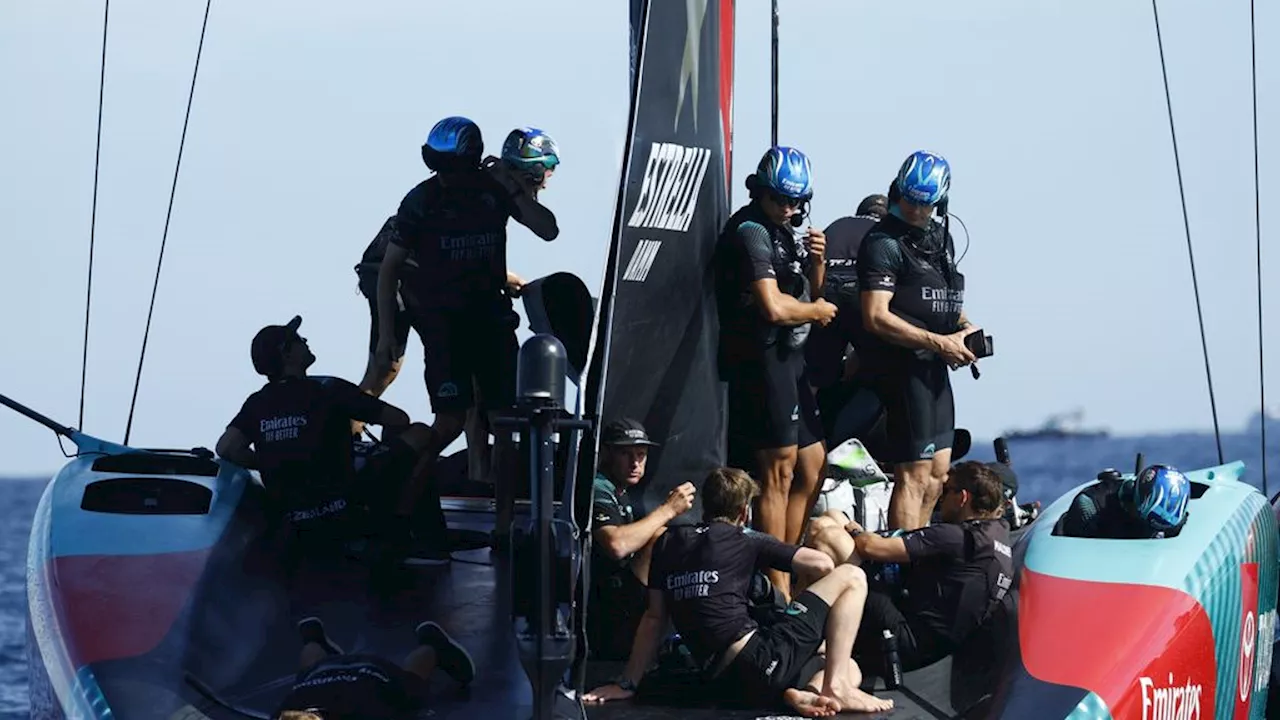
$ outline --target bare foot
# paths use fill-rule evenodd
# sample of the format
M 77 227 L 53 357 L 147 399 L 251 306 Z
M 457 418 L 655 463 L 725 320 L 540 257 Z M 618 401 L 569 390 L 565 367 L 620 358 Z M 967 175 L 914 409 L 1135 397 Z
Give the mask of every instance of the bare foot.
M 842 712 L 879 712 L 891 710 L 894 706 L 894 700 L 880 699 L 857 688 L 849 689 L 842 689 L 835 690 L 834 698 L 839 704 Z
M 826 717 L 836 715 L 841 709 L 841 704 L 835 700 L 810 691 L 792 688 L 784 691 L 784 700 L 788 706 L 805 717 Z

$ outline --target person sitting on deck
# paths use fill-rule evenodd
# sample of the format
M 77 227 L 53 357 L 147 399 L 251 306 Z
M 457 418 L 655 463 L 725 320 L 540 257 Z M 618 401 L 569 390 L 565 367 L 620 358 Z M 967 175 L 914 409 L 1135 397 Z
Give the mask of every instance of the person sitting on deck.
M 426 704 L 426 690 L 433 671 L 439 668 L 461 685 L 468 685 L 475 677 L 474 663 L 467 651 L 434 622 L 423 622 L 414 630 L 418 645 L 400 665 L 372 654 L 347 654 L 329 638 L 320 619 L 311 616 L 298 623 L 302 643 L 300 669 L 291 690 L 276 711 L 275 720 L 343 720 L 361 718 L 380 718 L 387 719 L 414 717 Z
M 808 717 L 830 716 L 838 712 L 885 711 L 893 708 L 893 701 L 879 699 L 860 690 L 861 673 L 851 654 L 866 594 L 866 576 L 860 567 L 847 563 L 838 565 L 819 551 L 785 544 L 761 532 L 745 532 L 752 502 L 760 490 L 747 473 L 730 467 L 713 470 L 703 483 L 703 524 L 670 527 L 655 546 L 650 572 L 647 610 L 637 633 L 625 672 L 616 683 L 596 688 L 582 698 L 589 704 L 631 698 L 644 672 L 656 659 L 669 618 L 704 673 L 707 691 L 718 700 L 768 708 L 782 703 Z M 749 614 L 748 591 L 754 569 L 765 567 L 821 577 L 796 597 L 774 623 L 759 627 Z M 825 656 L 818 651 L 825 641 Z
M 695 491 L 693 483 L 685 483 L 673 489 L 664 503 L 638 521 L 634 516 L 628 490 L 640 482 L 644 475 L 649 448 L 659 446 L 650 440 L 643 426 L 635 420 L 624 418 L 605 425 L 601 435 L 601 458 L 592 493 L 592 582 L 587 615 L 587 636 L 591 654 L 598 659 L 615 660 L 626 659 L 644 611 L 652 548 L 669 522 L 691 508 Z
M 267 326 L 258 332 L 251 343 L 251 357 L 255 370 L 268 378 L 267 384 L 247 398 L 216 444 L 218 455 L 243 467 L 259 470 L 268 499 L 300 537 L 331 542 L 345 535 L 332 520 L 353 521 L 353 510 L 367 504 L 372 516 L 367 527 L 379 529 L 387 560 L 409 559 L 414 564 L 441 564 L 449 561 L 447 527 L 438 496 L 425 480 L 425 452 L 430 438 L 429 429 L 420 423 L 411 424 L 405 412 L 360 391 L 353 383 L 337 378 L 305 374 L 316 358 L 298 332 L 302 319 L 296 315 L 288 324 Z M 356 470 L 350 432 L 352 418 L 383 426 L 384 440 L 369 453 L 363 467 Z
M 1135 477 L 1124 479 L 1115 471 L 1105 471 L 1098 476 L 1099 482 L 1080 491 L 1060 521 L 1057 531 L 1064 536 L 1115 539 L 1154 539 L 1177 536 L 1187 519 L 1191 488 L 1190 481 L 1175 468 L 1158 464 L 1147 467 Z
M 895 536 L 864 532 L 860 525 L 834 510 L 812 521 L 809 544 L 837 561 L 862 564 L 871 582 L 854 654 L 863 667 L 883 678 L 886 672 L 883 631 L 890 630 L 896 637 L 902 672 L 922 668 L 954 652 L 1001 602 L 1012 584 L 1013 572 L 1008 525 L 1004 522 L 1005 490 L 1001 477 L 985 463 L 969 460 L 952 467 L 946 480 L 940 502 L 941 522 Z

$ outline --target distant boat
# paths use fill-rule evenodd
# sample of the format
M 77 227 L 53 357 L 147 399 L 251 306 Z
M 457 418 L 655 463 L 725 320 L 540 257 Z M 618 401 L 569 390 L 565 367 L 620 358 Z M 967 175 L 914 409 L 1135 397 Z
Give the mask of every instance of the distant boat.
M 1254 412 L 1250 417 L 1246 424 L 1245 429 L 1245 434 L 1253 434 L 1260 433 L 1262 428 L 1264 413 L 1260 410 Z M 1280 408 L 1274 405 L 1266 410 L 1265 415 L 1268 428 L 1275 428 L 1280 421 Z
M 1109 431 L 1102 428 L 1087 429 L 1082 426 L 1083 410 L 1078 409 L 1073 411 L 1050 416 L 1040 427 L 1031 429 L 1006 431 L 1003 436 L 1009 440 L 1077 439 L 1094 439 L 1105 438 L 1109 436 Z

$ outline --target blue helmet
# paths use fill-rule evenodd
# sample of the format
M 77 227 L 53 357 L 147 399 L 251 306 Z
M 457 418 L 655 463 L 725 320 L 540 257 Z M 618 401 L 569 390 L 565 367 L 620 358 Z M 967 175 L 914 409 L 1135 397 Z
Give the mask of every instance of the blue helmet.
M 1131 483 L 1126 497 L 1122 498 L 1130 512 L 1154 531 L 1166 531 L 1180 528 L 1186 521 L 1189 501 L 1191 497 L 1191 485 L 1186 476 L 1173 467 L 1157 464 L 1145 468 Z
M 511 131 L 504 142 L 501 153 L 502 160 L 513 169 L 526 174 L 537 183 L 544 179 L 546 171 L 555 169 L 560 162 L 558 146 L 552 137 L 540 129 L 532 127 L 522 127 Z
M 776 146 L 769 149 L 759 162 L 754 178 L 756 187 L 771 191 L 786 198 L 803 201 L 811 200 L 813 193 L 813 187 L 810 161 L 805 154 L 794 148 L 782 146 Z
M 896 181 L 897 190 L 904 199 L 915 205 L 936 205 L 946 200 L 951 180 L 951 174 L 948 162 L 941 156 L 926 151 L 917 151 L 907 158 L 900 168 Z
M 480 129 L 476 123 L 463 116 L 451 116 L 441 120 L 433 126 L 422 148 L 422 156 L 427 168 L 437 172 L 454 172 L 478 167 L 483 151 L 483 141 Z

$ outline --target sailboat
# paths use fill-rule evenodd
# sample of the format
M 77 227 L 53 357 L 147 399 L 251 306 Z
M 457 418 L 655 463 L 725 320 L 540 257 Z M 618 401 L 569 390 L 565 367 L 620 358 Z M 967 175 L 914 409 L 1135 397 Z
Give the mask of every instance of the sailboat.
M 297 620 L 315 614 L 344 649 L 398 659 L 413 647 L 412 627 L 428 618 L 447 628 L 475 657 L 478 673 L 470 695 L 435 686 L 429 711 L 434 718 L 755 718 L 763 713 L 699 707 L 695 697 L 584 708 L 576 698 L 618 669 L 574 654 L 573 635 L 583 632 L 583 578 L 549 596 L 522 584 L 508 557 L 482 549 L 460 551 L 449 569 L 421 569 L 411 585 L 392 594 L 371 593 L 360 561 L 285 568 L 267 535 L 262 488 L 253 475 L 200 448 L 172 450 L 129 447 L 92 437 L 0 395 L 0 402 L 75 443 L 77 453 L 49 482 L 33 519 L 28 556 L 28 648 L 32 718 L 266 718 L 291 684 L 298 664 Z M 517 515 L 540 532 L 557 527 L 557 548 L 574 559 L 589 553 L 590 518 L 582 500 L 596 461 L 598 421 L 624 415 L 640 419 L 663 446 L 653 454 L 640 505 L 649 508 L 675 486 L 724 461 L 724 401 L 714 362 L 717 322 L 708 269 L 715 238 L 731 208 L 734 0 L 633 2 L 632 106 L 606 272 L 594 303 L 570 277 L 544 287 L 525 298 L 536 333 L 533 350 L 563 349 L 563 370 L 581 387 L 580 422 L 556 441 L 546 432 L 527 443 L 540 469 Z M 869 678 L 871 690 L 896 700 L 892 718 L 1137 718 L 1262 717 L 1269 680 L 1277 582 L 1275 506 L 1239 478 L 1244 466 L 1237 463 L 1192 472 L 1191 520 L 1177 539 L 1115 542 L 1062 536 L 1057 524 L 1080 485 L 1046 508 L 1018 541 L 1017 611 L 966 652 L 906 675 L 897 691 Z M 474 497 L 445 498 L 451 528 L 485 531 L 494 523 L 489 503 Z M 536 614 L 512 605 L 532 599 Z M 542 610 L 556 622 L 531 621 Z

